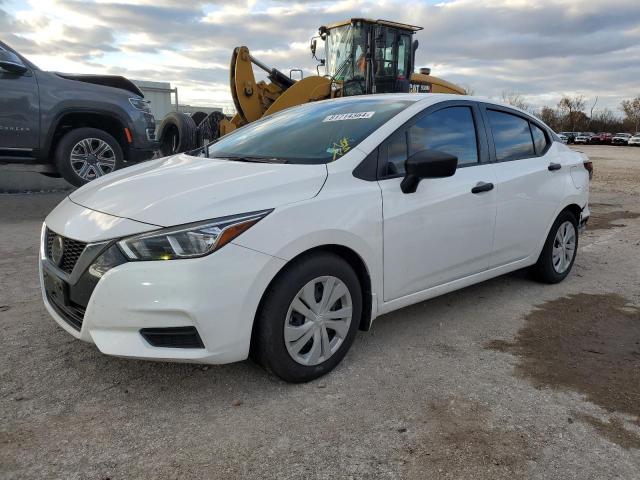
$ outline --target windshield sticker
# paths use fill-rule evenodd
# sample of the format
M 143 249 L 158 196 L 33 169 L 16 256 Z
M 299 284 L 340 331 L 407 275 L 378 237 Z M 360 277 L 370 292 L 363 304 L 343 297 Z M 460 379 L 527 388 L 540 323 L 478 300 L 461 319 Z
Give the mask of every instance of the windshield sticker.
M 323 123 L 328 122 L 348 120 L 361 119 L 366 119 L 370 118 L 374 115 L 375 111 L 370 111 L 366 112 L 345 113 L 341 114 L 330 115 L 324 118 Z
M 327 153 L 334 155 L 332 159 L 334 162 L 337 158 L 342 156 L 347 153 L 350 149 L 349 140 L 347 137 L 343 137 L 342 139 L 337 142 L 334 142 L 332 146 L 327 149 Z

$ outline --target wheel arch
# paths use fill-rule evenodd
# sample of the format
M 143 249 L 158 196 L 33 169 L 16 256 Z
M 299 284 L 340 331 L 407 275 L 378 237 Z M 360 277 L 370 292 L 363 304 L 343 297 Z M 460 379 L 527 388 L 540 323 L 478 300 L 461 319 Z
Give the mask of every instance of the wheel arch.
M 565 207 L 558 213 L 554 219 L 554 221 L 561 214 L 565 211 L 569 211 L 573 214 L 575 218 L 578 223 L 580 222 L 580 216 L 583 209 L 583 208 L 573 202 Z
M 545 231 L 545 233 L 541 241 L 539 246 L 531 257 L 537 260 L 541 253 L 544 246 L 546 240 L 553 225 L 556 220 L 563 212 L 568 211 L 572 213 L 579 224 L 580 220 L 580 216 L 585 207 L 581 207 L 573 201 L 571 201 L 563 207 L 560 207 L 549 223 Z
M 262 304 L 271 285 L 278 280 L 281 276 L 293 262 L 307 256 L 311 256 L 320 253 L 331 253 L 337 255 L 348 263 L 357 275 L 362 290 L 363 300 L 362 312 L 359 324 L 359 329 L 365 331 L 369 331 L 372 321 L 372 315 L 373 299 L 370 272 L 363 258 L 353 249 L 344 245 L 336 244 L 323 244 L 308 249 L 299 253 L 286 262 L 269 282 L 263 293 L 255 313 L 254 322 L 252 332 L 252 340 L 256 324 L 255 318 L 259 313 L 262 307 Z
M 54 152 L 61 138 L 67 133 L 75 129 L 84 127 L 95 128 L 104 131 L 114 137 L 124 152 L 127 146 L 127 141 L 124 130 L 128 125 L 119 116 L 111 112 L 96 110 L 68 110 L 61 113 L 52 124 L 48 137 L 45 152 Z

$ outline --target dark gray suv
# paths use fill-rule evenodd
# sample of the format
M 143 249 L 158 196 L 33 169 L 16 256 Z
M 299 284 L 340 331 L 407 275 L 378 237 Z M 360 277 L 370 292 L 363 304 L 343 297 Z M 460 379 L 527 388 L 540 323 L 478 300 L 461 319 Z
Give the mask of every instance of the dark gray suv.
M 158 145 L 155 136 L 155 122 L 141 91 L 130 81 L 124 77 L 104 75 L 74 75 L 43 71 L 0 40 L 0 164 L 21 163 L 27 169 L 53 176 L 61 176 L 77 187 L 132 162 L 150 159 Z

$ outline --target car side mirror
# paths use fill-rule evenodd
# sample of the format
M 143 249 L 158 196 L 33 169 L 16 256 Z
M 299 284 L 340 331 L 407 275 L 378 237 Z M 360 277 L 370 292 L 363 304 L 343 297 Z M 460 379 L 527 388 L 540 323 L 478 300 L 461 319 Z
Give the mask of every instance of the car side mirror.
M 404 193 L 411 193 L 415 192 L 420 181 L 424 178 L 440 178 L 453 176 L 457 168 L 458 161 L 457 157 L 441 151 L 433 150 L 422 150 L 409 157 L 405 162 L 405 176 L 401 183 L 401 188 Z
M 24 65 L 20 58 L 12 52 L 0 50 L 0 68 L 1 68 L 8 72 L 21 75 L 27 72 L 28 68 Z

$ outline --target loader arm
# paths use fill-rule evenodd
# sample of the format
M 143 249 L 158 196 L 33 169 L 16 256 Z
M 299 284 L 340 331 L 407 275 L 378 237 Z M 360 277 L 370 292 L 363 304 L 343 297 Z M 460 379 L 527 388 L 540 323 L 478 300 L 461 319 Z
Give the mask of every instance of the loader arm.
M 331 91 L 329 78 L 313 76 L 305 78 L 298 81 L 293 80 L 277 69 L 271 68 L 252 56 L 246 46 L 234 48 L 231 60 L 230 69 L 230 85 L 231 93 L 237 113 L 231 120 L 221 120 L 220 125 L 220 137 L 234 129 L 263 117 L 284 109 L 312 101 L 322 100 L 330 97 Z M 265 71 L 270 83 L 264 81 L 256 82 L 253 70 L 254 65 Z

